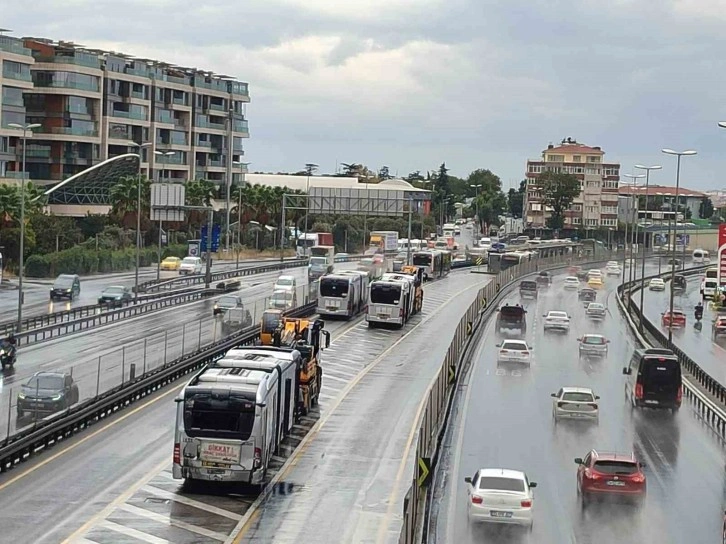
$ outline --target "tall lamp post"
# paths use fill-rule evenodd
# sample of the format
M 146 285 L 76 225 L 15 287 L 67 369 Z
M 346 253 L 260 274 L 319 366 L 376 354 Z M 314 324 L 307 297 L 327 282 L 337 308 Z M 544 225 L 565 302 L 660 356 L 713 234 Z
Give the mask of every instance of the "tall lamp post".
M 138 149 L 139 165 L 137 172 L 137 200 L 136 243 L 135 283 L 134 296 L 134 302 L 138 303 L 139 285 L 140 251 L 141 244 L 140 225 L 141 201 L 141 165 L 143 158 L 141 152 L 142 148 L 149 147 L 154 144 L 150 142 L 139 144 L 135 142 L 130 142 L 128 147 L 134 147 Z
M 646 233 L 644 229 L 643 244 L 643 250 L 641 264 L 640 302 L 641 318 L 639 322 L 639 329 L 642 335 L 644 324 L 643 314 L 644 310 L 644 293 L 645 287 L 644 283 L 645 269 L 645 263 L 646 257 L 645 253 L 646 245 Z M 635 165 L 636 170 L 646 170 L 645 195 L 645 220 L 647 218 L 649 191 L 649 174 L 651 170 L 658 170 L 662 169 L 662 166 L 658 165 L 651 166 Z
M 638 218 L 639 200 L 637 192 L 635 190 L 630 194 L 635 196 L 636 205 L 634 210 L 635 212 L 635 216 L 631 230 L 631 240 L 629 266 L 629 281 L 633 281 L 635 277 L 635 273 L 634 269 L 637 262 L 637 252 L 634 265 L 633 252 L 633 245 L 638 243 Z M 633 189 L 637 188 L 637 180 L 647 177 L 645 174 L 624 174 L 623 176 L 631 179 Z M 630 221 L 630 204 L 631 198 L 628 201 L 628 221 Z M 623 271 L 623 280 L 624 278 L 624 269 Z
M 239 263 L 241 244 L 241 217 L 242 195 L 242 189 L 245 181 L 244 176 L 246 174 L 247 168 L 252 162 L 233 161 L 232 165 L 241 167 L 240 174 L 243 176 L 240 182 L 238 189 L 237 223 L 238 223 L 237 229 L 238 239 L 238 248 L 236 254 L 236 268 L 239 269 Z M 228 220 L 228 229 L 229 227 L 229 218 Z
M 159 183 L 163 182 L 164 174 L 164 167 L 166 163 L 167 158 L 175 154 L 177 152 L 173 151 L 162 152 L 155 149 L 154 154 L 161 157 L 162 161 L 161 167 L 159 175 Z M 162 220 L 160 217 L 159 222 L 158 249 L 157 277 L 157 280 L 160 280 L 160 267 L 161 263 L 162 243 Z
M 307 175 L 306 186 L 306 208 L 304 228 L 305 242 L 304 246 L 307 251 L 307 243 L 308 221 L 308 217 L 310 205 L 309 188 L 309 184 L 310 178 L 318 167 L 318 165 L 314 163 L 305 163 L 305 170 Z
M 472 184 L 469 186 L 475 188 L 475 201 L 474 199 L 476 212 L 475 219 L 475 224 L 477 224 L 479 229 L 479 234 L 481 234 L 481 225 L 479 220 L 479 216 L 478 211 L 479 213 L 478 202 L 479 190 L 482 186 L 482 184 Z
M 671 263 L 671 276 L 670 289 L 669 316 L 668 341 L 672 342 L 672 319 L 674 303 L 674 283 L 676 267 L 675 264 L 675 228 L 677 223 L 677 219 L 680 182 L 680 165 L 682 156 L 692 156 L 698 153 L 694 150 L 676 151 L 665 147 L 662 152 L 669 155 L 675 155 L 677 159 L 676 186 L 675 194 L 676 208 L 676 215 L 674 219 L 673 237 Z M 683 242 L 685 245 L 685 237 Z
M 7 127 L 22 130 L 22 172 L 20 188 L 20 229 L 19 252 L 19 264 L 18 283 L 19 289 L 17 315 L 17 324 L 16 328 L 18 333 L 22 331 L 22 307 L 24 300 L 23 284 L 24 268 L 24 248 L 25 226 L 25 191 L 26 169 L 26 144 L 28 132 L 32 135 L 32 129 L 43 126 L 38 123 L 24 125 L 13 123 L 9 123 Z

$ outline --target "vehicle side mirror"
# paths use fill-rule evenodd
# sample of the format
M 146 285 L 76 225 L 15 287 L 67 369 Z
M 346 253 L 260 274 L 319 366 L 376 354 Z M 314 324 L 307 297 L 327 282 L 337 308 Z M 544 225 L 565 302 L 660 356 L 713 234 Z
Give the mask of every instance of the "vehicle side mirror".
M 529 485 L 530 488 L 535 488 L 537 487 L 537 483 L 535 482 L 530 482 Z
M 595 398 L 595 400 L 599 400 L 600 398 L 601 397 L 596 395 Z
M 501 347 L 502 345 L 503 344 L 500 343 L 496 344 L 496 347 Z
M 641 462 L 639 463 L 641 468 L 645 468 L 647 466 L 646 463 Z
M 471 484 L 472 482 L 472 481 L 471 477 L 465 477 L 464 479 L 465 483 Z
M 557 393 L 551 393 L 551 395 L 550 396 L 554 398 L 557 398 Z
M 612 342 L 610 340 L 606 340 L 606 344 L 607 342 L 608 344 Z
M 546 318 L 547 316 L 548 315 L 544 314 L 541 316 Z
M 184 399 L 179 397 L 178 397 L 174 399 L 175 404 L 176 403 L 183 402 Z
M 583 459 L 581 458 L 575 458 L 574 461 L 576 464 L 581 465 L 583 464 Z
M 631 369 L 624 367 L 622 371 L 623 374 L 626 375 L 631 375 Z

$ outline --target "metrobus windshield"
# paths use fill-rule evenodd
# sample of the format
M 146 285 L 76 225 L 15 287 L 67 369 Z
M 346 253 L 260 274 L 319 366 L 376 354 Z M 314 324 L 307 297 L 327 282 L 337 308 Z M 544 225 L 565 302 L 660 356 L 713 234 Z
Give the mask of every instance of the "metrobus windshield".
M 323 277 L 320 286 L 320 296 L 327 297 L 344 298 L 348 295 L 349 281 L 347 280 Z
M 380 285 L 373 285 L 370 294 L 370 301 L 374 304 L 398 305 L 401 297 L 401 287 L 397 285 L 378 284 Z
M 255 416 L 255 401 L 232 391 L 217 392 L 207 391 L 190 391 L 185 394 L 184 405 L 184 425 L 186 434 L 192 437 L 206 437 L 233 438 L 246 441 L 250 436 L 253 428 Z
M 413 254 L 413 264 L 416 266 L 427 266 L 431 265 L 432 255 L 428 254 Z

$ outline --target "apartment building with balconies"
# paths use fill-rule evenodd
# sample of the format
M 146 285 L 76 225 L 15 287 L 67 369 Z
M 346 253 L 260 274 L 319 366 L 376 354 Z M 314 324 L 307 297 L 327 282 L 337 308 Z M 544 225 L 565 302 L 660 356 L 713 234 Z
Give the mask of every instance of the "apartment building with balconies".
M 126 153 L 139 152 L 139 144 L 150 143 L 141 149 L 141 172 L 151 178 L 180 181 L 204 178 L 221 184 L 238 181 L 242 171 L 243 141 L 250 136 L 246 118 L 246 105 L 250 100 L 247 84 L 232 78 L 193 68 L 185 68 L 154 60 L 137 58 L 125 54 L 92 49 L 74 43 L 35 38 L 18 39 L 0 36 L 0 59 L 10 61 L 8 70 L 23 75 L 21 102 L 14 91 L 8 91 L 8 122 L 37 123 L 41 125 L 28 140 L 26 157 L 28 178 L 41 185 L 54 184 L 103 160 Z M 19 132 L 11 130 L 6 141 L 2 139 L 6 132 L 0 131 L 0 165 L 3 164 L 3 148 L 14 159 L 6 161 L 6 169 L 13 171 L 18 154 L 11 137 Z M 25 60 L 18 66 L 20 52 Z M 18 106 L 10 105 L 14 98 Z M 3 100 L 3 114 L 7 111 Z
M 13 124 L 25 125 L 26 121 L 26 111 L 24 99 L 24 93 L 33 88 L 31 73 L 31 67 L 35 62 L 29 49 L 24 46 L 22 40 L 4 35 L 0 35 L 0 65 L 2 69 L 0 73 L 0 183 L 11 183 L 22 176 L 18 153 L 22 149 L 18 143 L 23 131 L 9 126 Z
M 526 172 L 526 189 L 524 201 L 524 216 L 526 226 L 530 228 L 545 228 L 551 210 L 543 203 L 541 188 L 538 182 L 539 175 L 547 171 L 572 174 L 580 181 L 581 191 L 565 214 L 565 228 L 574 229 L 587 229 L 616 227 L 618 214 L 618 188 L 620 172 L 620 165 L 616 163 L 605 163 L 604 158 L 605 152 L 599 147 L 591 147 L 580 143 L 568 137 L 557 146 L 550 144 L 542 153 L 541 159 L 528 160 Z

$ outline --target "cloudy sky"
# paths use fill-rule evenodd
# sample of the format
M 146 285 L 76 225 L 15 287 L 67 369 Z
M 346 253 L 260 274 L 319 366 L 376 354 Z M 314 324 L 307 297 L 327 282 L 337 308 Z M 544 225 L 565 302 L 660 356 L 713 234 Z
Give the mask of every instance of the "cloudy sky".
M 322 171 L 334 171 L 336 162 L 361 162 L 374 169 L 386 164 L 395 173 L 434 169 L 444 160 L 456 176 L 480 167 L 492 169 L 507 185 L 523 178 L 526 158 L 536 158 L 548 143 L 567 137 L 604 148 L 608 160 L 621 162 L 626 173 L 634 163 L 663 164 L 665 170 L 653 174 L 651 182 L 673 184 L 676 158 L 661 155 L 660 148 L 697 149 L 700 155 L 683 159 L 682 185 L 698 189 L 725 188 L 726 130 L 717 128 L 717 121 L 726 119 L 725 0 L 505 0 L 209 0 L 200 3 L 189 0 L 36 0 L 32 2 L 4 2 L 0 24 L 16 35 L 62 39 L 231 75 L 250 83 L 252 101 L 248 108 L 251 131 L 246 153 L 254 171 L 300 170 L 305 162 L 320 163 Z

